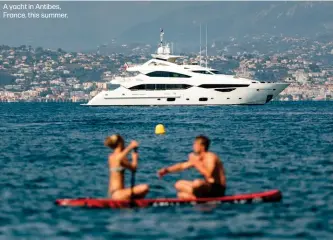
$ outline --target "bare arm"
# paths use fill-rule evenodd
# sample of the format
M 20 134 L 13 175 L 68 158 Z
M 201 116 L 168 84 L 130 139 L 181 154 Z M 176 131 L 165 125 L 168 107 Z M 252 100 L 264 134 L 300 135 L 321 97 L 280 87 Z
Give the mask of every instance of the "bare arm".
M 125 148 L 122 152 L 117 155 L 115 159 L 116 161 L 120 161 L 125 158 L 134 147 L 130 145 Z
M 123 151 L 119 153 L 115 159 L 115 160 L 120 162 L 128 155 L 130 151 L 138 147 L 138 142 L 135 141 L 131 141 L 131 142 Z
M 166 168 L 167 172 L 172 173 L 182 171 L 189 168 L 193 166 L 192 163 L 191 163 L 188 161 L 185 162 L 176 164 Z
M 138 153 L 134 152 L 132 152 L 132 161 L 130 162 L 125 158 L 121 161 L 121 165 L 126 168 L 131 170 L 132 171 L 136 171 L 138 163 Z
M 186 169 L 193 167 L 193 164 L 191 162 L 187 161 L 186 162 L 175 164 L 169 167 L 160 169 L 158 172 L 159 177 L 161 177 L 168 173 L 173 173 L 185 170 Z

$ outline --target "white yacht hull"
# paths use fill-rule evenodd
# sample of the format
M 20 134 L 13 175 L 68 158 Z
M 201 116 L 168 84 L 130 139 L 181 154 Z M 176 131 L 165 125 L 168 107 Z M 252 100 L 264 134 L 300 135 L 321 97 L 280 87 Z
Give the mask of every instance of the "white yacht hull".
M 162 91 L 150 90 L 152 91 L 144 90 L 140 90 L 132 91 L 127 89 L 122 86 L 112 91 L 103 91 L 98 94 L 84 106 L 161 106 L 184 105 L 262 105 L 268 102 L 275 97 L 286 88 L 290 84 L 284 83 L 255 83 L 257 84 L 252 84 L 248 87 L 240 87 L 230 92 L 220 92 L 213 89 L 207 89 L 196 87 L 195 86 L 185 90 L 168 90 Z

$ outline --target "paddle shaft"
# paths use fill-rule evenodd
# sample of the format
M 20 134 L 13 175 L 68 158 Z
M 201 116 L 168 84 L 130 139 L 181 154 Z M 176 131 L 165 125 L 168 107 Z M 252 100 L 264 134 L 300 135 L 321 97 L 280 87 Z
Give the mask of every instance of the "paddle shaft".
M 132 204 L 133 202 L 133 189 L 135 185 L 135 175 L 136 171 L 134 171 L 136 170 L 132 171 L 131 176 L 131 194 L 130 198 Z M 134 148 L 134 152 L 138 152 L 138 148 Z
M 135 185 L 135 171 L 132 171 L 131 176 L 131 200 L 133 197 L 133 189 Z

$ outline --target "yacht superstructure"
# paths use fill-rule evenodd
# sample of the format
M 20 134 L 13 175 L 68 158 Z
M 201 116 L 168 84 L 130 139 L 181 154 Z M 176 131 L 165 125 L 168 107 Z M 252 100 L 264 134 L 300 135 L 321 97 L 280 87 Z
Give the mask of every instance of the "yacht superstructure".
M 135 73 L 134 77 L 118 77 L 110 82 L 112 90 L 103 91 L 99 93 L 86 104 L 88 106 L 123 106 L 178 105 L 218 105 L 253 104 L 264 104 L 270 101 L 287 87 L 289 83 L 276 83 L 264 82 L 222 74 L 214 69 L 196 64 L 178 64 L 177 60 L 183 58 L 183 56 L 173 55 L 170 50 L 169 44 L 163 44 L 163 30 L 161 30 L 161 41 L 156 53 L 151 55 L 153 58 L 141 65 L 127 67 L 125 71 Z

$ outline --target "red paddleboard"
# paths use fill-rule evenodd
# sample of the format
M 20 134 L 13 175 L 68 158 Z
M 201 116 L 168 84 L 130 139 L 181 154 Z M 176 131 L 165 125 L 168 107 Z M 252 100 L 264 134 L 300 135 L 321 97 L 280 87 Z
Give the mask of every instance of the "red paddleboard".
M 147 199 L 131 200 L 133 201 L 125 200 L 113 200 L 105 198 L 88 198 L 66 199 L 60 199 L 56 200 L 55 204 L 62 206 L 78 207 L 99 208 L 121 208 L 138 207 L 161 206 L 172 206 L 188 204 L 189 205 L 193 205 L 205 203 L 215 204 L 230 203 L 241 203 L 239 204 L 262 202 L 279 202 L 282 198 L 282 193 L 278 190 L 265 191 L 265 192 L 245 194 L 212 198 L 198 198 L 194 200 L 190 200 L 173 198 Z

